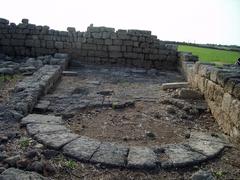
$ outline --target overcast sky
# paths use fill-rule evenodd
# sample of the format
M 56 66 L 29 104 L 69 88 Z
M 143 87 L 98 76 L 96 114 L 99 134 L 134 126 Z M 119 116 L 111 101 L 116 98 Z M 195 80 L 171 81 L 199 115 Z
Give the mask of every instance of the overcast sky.
M 240 0 L 1 0 L 1 5 L 0 16 L 18 24 L 22 18 L 28 18 L 31 23 L 39 25 L 49 25 L 51 29 L 64 30 L 71 25 L 80 31 L 85 31 L 90 24 L 94 24 L 94 26 L 102 26 L 113 27 L 116 29 L 132 29 L 151 30 L 153 35 L 157 35 L 159 39 L 164 40 L 184 41 L 188 42 L 226 44 L 235 44 L 240 45 Z

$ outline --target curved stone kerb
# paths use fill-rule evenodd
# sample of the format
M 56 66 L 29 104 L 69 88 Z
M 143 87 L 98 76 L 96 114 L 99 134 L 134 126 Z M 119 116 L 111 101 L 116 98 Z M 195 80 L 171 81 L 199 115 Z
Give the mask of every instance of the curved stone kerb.
M 219 137 L 200 132 L 192 132 L 189 139 L 182 143 L 178 144 L 170 144 L 163 146 L 160 148 L 155 148 L 140 146 L 130 146 L 130 147 L 120 144 L 112 142 L 102 142 L 98 140 L 84 136 L 80 136 L 71 132 L 65 125 L 63 125 L 61 117 L 55 118 L 54 116 L 46 115 L 31 114 L 22 119 L 22 124 L 27 126 L 27 132 L 39 142 L 50 148 L 61 150 L 66 155 L 81 161 L 91 163 L 99 163 L 107 166 L 131 168 L 144 169 L 169 168 L 170 167 L 182 167 L 200 163 L 216 156 L 227 146 L 227 142 Z M 50 118 L 54 121 L 49 121 Z

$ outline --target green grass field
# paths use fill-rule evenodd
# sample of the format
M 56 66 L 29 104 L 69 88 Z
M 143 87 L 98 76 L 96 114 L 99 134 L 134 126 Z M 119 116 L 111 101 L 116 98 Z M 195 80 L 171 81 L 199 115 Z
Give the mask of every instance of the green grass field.
M 188 52 L 192 52 L 193 55 L 197 55 L 198 56 L 200 61 L 205 62 L 209 62 L 219 64 L 234 64 L 239 57 L 240 59 L 240 52 L 231 51 L 223 50 L 218 50 L 214 49 L 197 47 L 185 45 L 179 45 L 178 47 L 178 51 Z

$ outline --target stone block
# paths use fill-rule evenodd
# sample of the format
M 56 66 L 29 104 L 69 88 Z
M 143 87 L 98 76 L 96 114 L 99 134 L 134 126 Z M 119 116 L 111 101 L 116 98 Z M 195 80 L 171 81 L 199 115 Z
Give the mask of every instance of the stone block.
M 91 33 L 91 37 L 96 38 L 102 38 L 102 33 L 101 32 L 97 32 L 95 33 Z
M 178 93 L 178 97 L 180 98 L 187 99 L 202 99 L 203 97 L 203 95 L 198 91 L 190 89 L 182 88 L 183 89 L 178 89 L 180 90 L 176 93 Z
M 210 79 L 210 74 L 212 70 L 213 66 L 205 65 L 200 65 L 198 70 L 198 74 L 201 76 L 206 77 L 204 78 Z
M 105 44 L 108 45 L 112 45 L 112 40 L 110 39 L 105 39 Z
M 231 94 L 233 94 L 233 90 L 235 85 L 240 84 L 240 78 L 229 78 L 225 84 L 224 88 L 225 92 L 227 92 Z
M 22 19 L 22 23 L 24 24 L 28 24 L 29 22 L 29 20 L 27 19 Z
M 58 49 L 63 49 L 63 42 L 55 42 L 55 47 Z
M 46 48 L 50 48 L 51 49 L 55 47 L 54 44 L 54 42 L 52 41 L 46 41 Z
M 10 39 L 1 39 L 0 43 L 1 41 L 1 45 L 9 46 L 10 44 Z
M 69 128 L 68 130 L 64 125 L 46 124 L 27 124 L 27 132 L 31 135 L 35 135 L 39 133 L 47 133 L 60 131 L 65 132 L 70 132 Z
M 206 82 L 206 90 L 204 92 L 206 93 L 204 93 L 207 99 L 211 101 L 213 100 L 213 96 L 215 85 L 215 83 L 209 80 L 206 80 L 207 84 Z
M 221 107 L 224 93 L 224 91 L 222 87 L 218 85 L 217 86 L 216 84 L 215 89 L 213 96 L 213 99 L 215 102 L 217 106 Z
M 233 124 L 234 122 L 234 125 L 238 128 L 240 128 L 240 101 L 237 99 L 233 99 L 230 106 L 230 112 L 229 116 L 230 114 L 230 119 Z
M 10 168 L 6 169 L 0 176 L 0 179 L 3 180 L 8 180 L 12 179 L 13 180 L 13 179 L 18 180 L 16 179 L 21 180 L 28 180 L 32 179 L 37 180 L 46 180 L 49 178 L 46 178 L 43 176 L 35 172 L 24 171 L 16 168 Z
M 112 143 L 104 142 L 103 142 L 98 149 L 94 154 L 90 160 L 90 162 L 97 163 L 99 163 L 112 166 L 125 166 L 128 152 L 128 148 L 122 145 Z
M 9 23 L 10 22 L 6 19 L 0 18 L 0 24 L 3 24 L 8 25 Z
M 101 143 L 102 142 L 97 141 L 97 140 L 82 136 L 82 137 L 79 138 L 71 142 L 63 147 L 63 153 L 68 156 L 75 158 L 79 160 L 84 161 L 86 162 L 90 160 L 93 155 L 97 150 L 99 147 Z
M 79 135 L 67 132 L 52 132 L 54 133 L 49 132 L 51 133 L 36 134 L 34 137 L 37 141 L 45 145 L 46 146 L 57 150 L 64 146 L 66 144 L 78 138 L 79 136 Z
M 68 26 L 67 31 L 71 33 L 75 33 L 76 31 L 75 27 L 69 27 Z
M 127 166 L 131 168 L 138 168 L 149 169 L 153 169 L 157 167 L 157 164 L 158 160 L 156 155 L 153 150 L 147 147 L 130 147 L 129 153 L 128 156 L 128 162 Z
M 113 41 L 113 45 L 122 45 L 123 43 L 123 41 L 119 39 L 114 39 Z
M 230 108 L 232 101 L 233 98 L 231 97 L 233 96 L 228 93 L 224 93 L 222 103 L 222 110 L 227 114 L 229 114 L 230 110 Z
M 25 45 L 28 47 L 33 47 L 34 45 L 34 41 L 32 39 L 28 39 L 25 41 Z
M 189 85 L 189 83 L 187 82 L 176 82 L 172 83 L 163 83 L 161 87 L 162 90 L 173 89 L 183 88 L 187 88 Z
M 108 46 L 108 50 L 111 51 L 121 51 L 121 46 Z
M 161 165 L 163 168 L 176 167 L 180 167 L 192 165 L 197 164 L 200 162 L 204 161 L 207 157 L 206 156 L 191 149 L 183 144 L 178 144 L 174 145 L 170 145 L 164 148 L 165 151 L 164 152 L 168 158 L 162 161 L 161 160 Z
M 232 94 L 237 98 L 238 98 L 239 101 L 240 99 L 240 82 L 238 83 L 234 85 L 236 86 L 234 86 Z M 240 81 L 240 79 L 238 80 Z
M 42 100 L 40 100 L 34 108 L 34 111 L 37 112 L 42 113 L 46 112 L 50 104 L 50 101 Z
M 232 72 L 231 70 L 231 72 L 227 71 L 219 71 L 217 74 L 217 75 L 216 79 L 218 84 L 219 84 L 223 87 L 224 87 L 228 80 L 228 79 L 233 78 L 240 78 L 240 73 L 236 72 Z
M 87 50 L 96 50 L 97 49 L 97 45 L 93 44 L 82 44 L 82 49 Z
M 120 52 L 116 52 L 112 51 L 110 52 L 109 53 L 109 57 L 112 58 L 119 58 L 123 57 L 123 54 Z

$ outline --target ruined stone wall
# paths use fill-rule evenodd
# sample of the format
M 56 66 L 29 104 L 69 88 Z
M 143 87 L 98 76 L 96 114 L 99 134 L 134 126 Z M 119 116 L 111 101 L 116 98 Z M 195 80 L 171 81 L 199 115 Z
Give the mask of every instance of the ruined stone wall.
M 189 53 L 179 53 L 179 56 L 181 64 L 181 69 L 192 86 L 198 88 L 204 95 L 210 109 L 213 115 L 223 131 L 233 137 L 240 142 L 240 67 L 233 65 L 226 65 L 222 67 L 217 67 L 213 64 L 203 63 L 198 62 L 196 56 L 193 56 Z
M 4 19 L 0 19 L 0 52 L 14 56 L 28 56 L 32 57 L 57 53 L 59 52 L 64 53 L 68 53 L 74 59 L 78 60 L 77 62 L 85 63 L 104 64 L 116 64 L 118 65 L 161 69 L 159 68 L 176 69 L 177 65 L 177 53 L 175 49 L 166 45 L 166 43 L 157 39 L 157 36 L 151 35 L 151 31 L 129 30 L 116 30 L 113 28 L 89 26 L 86 32 L 80 32 L 75 30 L 75 28 L 68 28 L 67 31 L 50 30 L 48 26 L 37 26 L 33 24 L 29 24 L 27 19 L 23 19 L 21 23 L 17 25 Z

